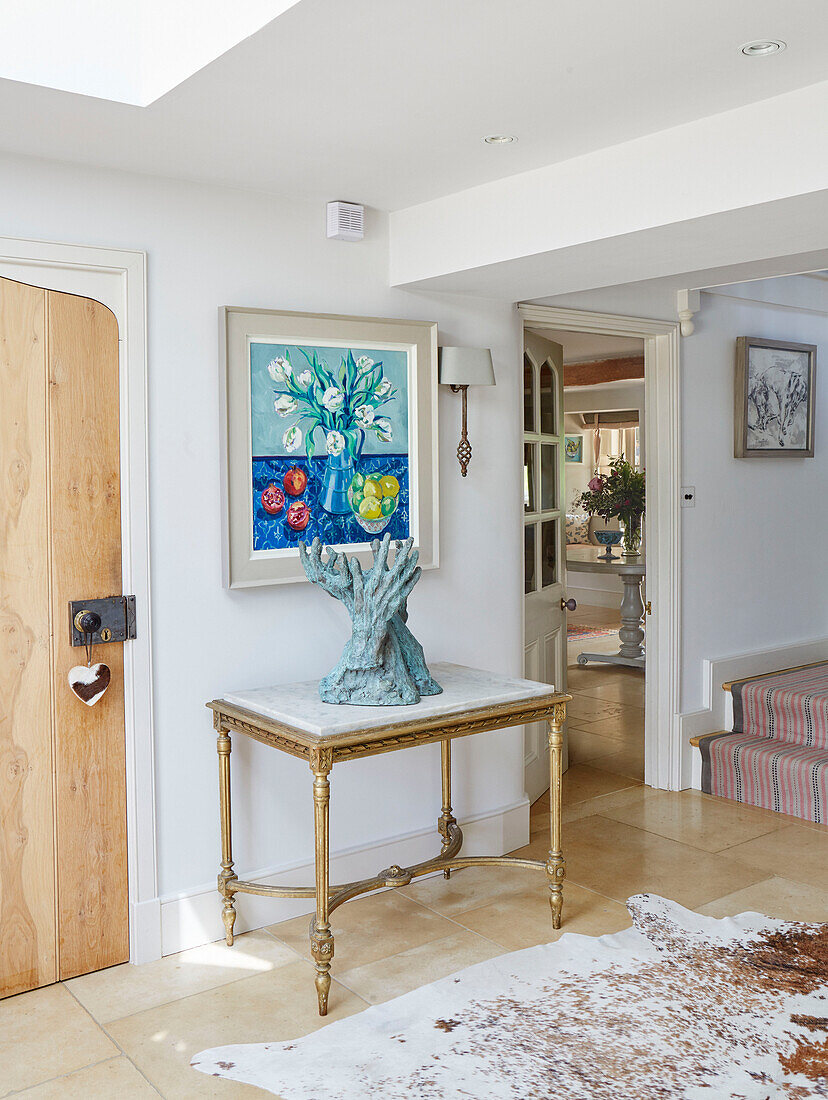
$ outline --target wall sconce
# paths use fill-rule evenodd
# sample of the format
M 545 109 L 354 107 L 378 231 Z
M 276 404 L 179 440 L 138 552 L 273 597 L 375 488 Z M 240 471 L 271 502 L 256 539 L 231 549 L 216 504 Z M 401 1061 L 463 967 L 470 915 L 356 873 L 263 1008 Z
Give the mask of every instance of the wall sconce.
M 460 392 L 462 396 L 461 438 L 457 451 L 462 477 L 466 476 L 472 453 L 472 449 L 468 440 L 467 419 L 467 393 L 469 385 L 495 385 L 495 379 L 491 351 L 484 348 L 452 347 L 440 348 L 439 379 L 440 384 L 449 385 L 454 393 Z

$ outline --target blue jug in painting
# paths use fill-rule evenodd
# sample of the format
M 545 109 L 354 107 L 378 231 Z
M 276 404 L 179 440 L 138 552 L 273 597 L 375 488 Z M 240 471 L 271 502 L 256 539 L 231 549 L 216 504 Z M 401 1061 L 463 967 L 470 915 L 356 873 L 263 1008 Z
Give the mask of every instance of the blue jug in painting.
M 365 434 L 359 428 L 359 441 L 355 457 L 353 460 L 346 447 L 339 455 L 328 455 L 323 473 L 319 501 L 322 508 L 329 513 L 336 515 L 350 514 L 351 510 L 348 498 L 348 490 L 356 469 L 356 465 L 361 455 Z

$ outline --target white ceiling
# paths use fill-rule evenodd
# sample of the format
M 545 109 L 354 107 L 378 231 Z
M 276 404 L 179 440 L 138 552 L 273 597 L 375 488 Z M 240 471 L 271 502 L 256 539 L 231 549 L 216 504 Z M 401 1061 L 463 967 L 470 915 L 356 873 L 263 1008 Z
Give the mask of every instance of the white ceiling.
M 639 355 L 643 354 L 643 343 L 642 339 L 620 337 L 560 330 L 538 329 L 537 335 L 561 344 L 564 350 L 564 364 Z
M 805 0 L 697 0 L 692 9 L 659 0 L 580 0 L 416 0 L 303 0 L 145 108 L 9 81 L 0 81 L 0 150 L 307 197 L 317 202 L 338 197 L 386 209 L 396 209 L 828 79 L 828 4 Z M 740 43 L 765 36 L 783 37 L 790 48 L 772 58 L 746 59 L 739 52 Z M 169 24 L 197 27 L 199 12 L 182 21 L 191 0 L 166 0 Z M 482 135 L 495 132 L 517 134 L 519 142 L 506 146 L 484 146 Z M 169 53 L 170 42 L 159 29 L 154 38 Z M 18 42 L 11 36 L 3 48 L 13 57 Z

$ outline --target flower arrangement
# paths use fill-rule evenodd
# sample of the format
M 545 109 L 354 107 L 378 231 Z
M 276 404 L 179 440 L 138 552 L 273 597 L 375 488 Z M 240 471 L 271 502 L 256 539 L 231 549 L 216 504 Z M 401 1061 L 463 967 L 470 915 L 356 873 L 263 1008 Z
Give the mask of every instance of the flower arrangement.
M 311 459 L 316 452 L 317 431 L 323 431 L 327 456 L 335 457 L 347 453 L 353 463 L 357 461 L 365 432 L 373 431 L 382 442 L 391 442 L 394 433 L 389 417 L 376 415 L 378 410 L 393 400 L 397 392 L 383 373 L 382 364 L 365 355 L 355 359 L 351 350 L 346 352 L 337 371 L 332 370 L 316 353 L 299 348 L 309 365 L 296 374 L 288 351 L 270 362 L 267 369 L 272 380 L 284 389 L 275 391 L 274 410 L 280 417 L 299 416 L 284 432 L 283 441 L 286 452 L 293 453 L 304 445 L 307 458 Z
M 575 500 L 575 504 L 582 507 L 591 514 L 597 514 L 606 520 L 618 516 L 624 527 L 624 548 L 629 553 L 636 553 L 640 547 L 641 535 L 641 520 L 646 508 L 645 474 L 643 470 L 637 470 L 623 457 L 610 461 L 610 472 L 605 476 L 596 475 L 588 482 L 588 489 Z

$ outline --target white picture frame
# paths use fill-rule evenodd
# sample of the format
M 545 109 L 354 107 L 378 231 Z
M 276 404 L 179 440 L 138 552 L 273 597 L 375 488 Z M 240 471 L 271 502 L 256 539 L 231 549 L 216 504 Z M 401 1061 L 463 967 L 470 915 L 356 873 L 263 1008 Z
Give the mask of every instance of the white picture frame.
M 564 437 L 564 460 L 565 464 L 584 464 L 585 460 L 584 450 L 585 446 L 583 434 L 573 433 L 566 433 Z
M 298 554 L 298 542 L 331 533 L 330 546 L 356 555 L 368 567 L 371 563 L 370 542 L 387 531 L 395 538 L 413 536 L 423 570 L 439 566 L 439 504 L 437 394 L 437 323 L 429 322 L 307 313 L 228 306 L 220 308 L 223 583 L 233 589 L 306 581 Z M 364 467 L 367 478 L 389 488 L 389 498 L 381 498 L 382 514 L 373 521 L 353 510 L 353 486 L 345 491 L 349 477 Z M 340 385 L 346 400 L 338 416 L 324 411 L 322 391 L 332 407 L 339 398 L 328 393 Z M 304 399 L 299 377 L 313 372 L 309 399 Z M 361 416 L 358 425 L 349 411 L 351 401 L 363 400 Z M 377 387 L 365 402 L 362 379 Z M 287 494 L 303 484 L 296 470 L 304 471 L 305 489 L 293 497 Z M 264 438 L 273 454 L 256 454 Z M 272 472 L 267 495 L 258 484 Z M 330 470 L 331 463 L 346 467 L 344 475 Z M 384 417 L 373 418 L 372 400 Z M 294 530 L 289 521 L 308 524 Z M 389 384 L 392 362 L 396 382 Z M 341 479 L 331 488 L 330 476 Z M 372 516 L 373 500 L 366 509 Z

